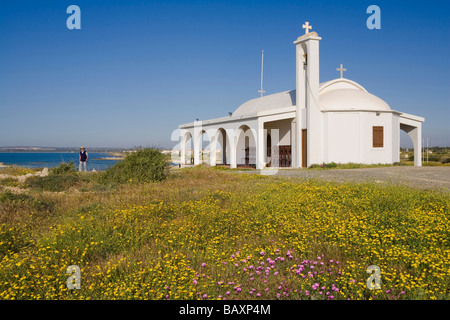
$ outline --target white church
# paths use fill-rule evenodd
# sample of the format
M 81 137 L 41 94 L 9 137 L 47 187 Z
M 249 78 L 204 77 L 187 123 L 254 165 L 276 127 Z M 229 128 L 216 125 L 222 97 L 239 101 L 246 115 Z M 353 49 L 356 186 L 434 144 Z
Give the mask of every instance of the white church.
M 341 72 L 340 78 L 320 83 L 319 78 L 319 43 L 321 39 L 316 32 L 310 32 L 311 27 L 307 21 L 303 26 L 305 34 L 300 36 L 294 43 L 296 47 L 296 89 L 263 96 L 261 87 L 261 97 L 245 102 L 232 113 L 224 117 L 179 125 L 180 143 L 180 162 L 182 166 L 188 164 L 198 165 L 202 163 L 202 155 L 207 148 L 209 152 L 208 164 L 212 166 L 219 164 L 228 165 L 232 168 L 240 166 L 252 166 L 257 169 L 288 167 L 295 168 L 308 167 L 314 164 L 331 163 L 391 164 L 400 161 L 400 130 L 405 131 L 412 140 L 414 149 L 414 166 L 421 166 L 422 123 L 425 118 L 394 110 L 382 99 L 370 93 L 361 85 L 342 76 L 343 66 L 336 70 Z

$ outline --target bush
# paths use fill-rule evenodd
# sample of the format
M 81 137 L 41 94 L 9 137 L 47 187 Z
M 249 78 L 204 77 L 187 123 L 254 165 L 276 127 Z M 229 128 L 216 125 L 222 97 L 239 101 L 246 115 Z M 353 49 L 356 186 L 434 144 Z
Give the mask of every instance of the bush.
M 12 205 L 17 208 L 18 207 L 25 207 L 27 206 L 42 212 L 53 212 L 55 208 L 54 202 L 45 201 L 36 199 L 26 194 L 20 194 L 13 193 L 9 190 L 7 190 L 0 194 L 0 204 L 7 204 Z
M 338 165 L 334 162 L 330 162 L 332 163 L 326 164 L 327 169 L 328 168 L 336 168 L 337 166 Z
M 331 168 L 336 168 L 337 166 L 338 165 L 334 162 L 330 162 L 332 163 L 323 163 L 319 165 L 320 164 L 314 164 L 310 165 L 309 169 L 310 168 L 312 169 L 317 168 L 326 168 L 324 169 Z
M 105 183 L 122 183 L 139 182 L 162 181 L 168 176 L 168 168 L 165 155 L 158 150 L 153 148 L 141 148 L 143 149 L 138 149 L 134 152 L 127 155 L 125 159 L 117 163 L 112 167 L 106 170 L 100 177 L 100 182 Z
M 75 174 L 76 174 L 76 168 L 72 161 L 68 162 L 70 163 L 66 163 L 64 162 L 59 165 L 59 166 L 52 169 L 51 170 L 51 174 L 56 175 Z
M 13 193 L 9 190 L 7 190 L 0 194 L 0 203 L 13 202 L 24 202 L 30 199 L 30 198 L 28 195 L 24 194 L 17 194 Z
M 28 178 L 26 182 L 29 187 L 43 191 L 47 191 L 58 192 L 66 190 L 70 188 L 80 181 L 80 178 L 75 174 L 68 174 L 64 175 L 58 174 L 54 174 L 44 177 L 38 177 L 36 176 Z
M 441 161 L 442 164 L 450 163 L 450 158 L 442 158 Z

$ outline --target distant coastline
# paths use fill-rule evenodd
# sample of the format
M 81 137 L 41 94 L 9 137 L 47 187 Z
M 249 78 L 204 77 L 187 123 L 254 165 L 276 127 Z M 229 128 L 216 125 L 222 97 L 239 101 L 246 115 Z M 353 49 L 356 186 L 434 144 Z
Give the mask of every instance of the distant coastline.
M 59 153 L 63 152 L 72 153 L 77 153 L 80 149 L 76 147 L 48 147 L 26 146 L 9 146 L 7 147 L 0 147 L 0 153 L 10 153 L 8 152 L 17 153 L 21 152 L 28 153 L 34 152 L 39 153 Z M 99 147 L 94 148 L 87 148 L 87 152 L 103 153 L 107 153 L 113 155 L 120 155 L 124 152 L 131 151 L 132 149 L 119 148 Z
M 66 151 L 60 152 L 37 151 L 31 152 L 23 150 L 20 152 L 0 152 L 0 169 L 11 167 L 38 168 L 44 168 L 46 167 L 50 169 L 58 166 L 62 163 L 68 163 L 73 162 L 77 167 L 79 158 L 78 152 L 68 152 Z M 116 163 L 123 160 L 124 158 L 107 152 L 93 152 L 89 151 L 90 156 L 87 165 L 88 170 L 102 171 L 112 166 Z

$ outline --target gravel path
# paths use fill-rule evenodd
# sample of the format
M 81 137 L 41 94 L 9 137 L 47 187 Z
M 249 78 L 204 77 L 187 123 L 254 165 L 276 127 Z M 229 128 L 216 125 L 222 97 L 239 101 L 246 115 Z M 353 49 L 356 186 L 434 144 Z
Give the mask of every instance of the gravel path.
M 279 169 L 275 176 L 282 176 L 303 178 L 308 179 L 315 178 L 340 182 L 364 182 L 368 181 L 372 182 L 390 184 L 404 184 L 424 189 L 436 188 L 450 191 L 450 167 L 409 167 L 389 167 L 371 168 L 349 169 L 320 169 L 316 170 L 294 169 Z

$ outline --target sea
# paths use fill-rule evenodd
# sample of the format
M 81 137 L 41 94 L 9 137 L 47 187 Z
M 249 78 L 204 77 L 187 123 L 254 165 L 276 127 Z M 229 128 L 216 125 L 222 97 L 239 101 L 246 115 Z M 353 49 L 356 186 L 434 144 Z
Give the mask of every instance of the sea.
M 45 168 L 43 167 L 51 168 L 56 167 L 62 163 L 68 163 L 72 161 L 78 170 L 79 158 L 79 152 L 49 152 L 45 153 L 35 152 L 8 152 L 6 153 L 0 153 L 0 163 L 7 165 L 13 165 L 28 168 Z M 94 170 L 99 171 L 103 171 L 114 165 L 119 160 L 107 160 L 104 158 L 115 158 L 107 153 L 100 153 L 88 152 L 89 157 L 87 164 L 87 170 L 90 171 Z

